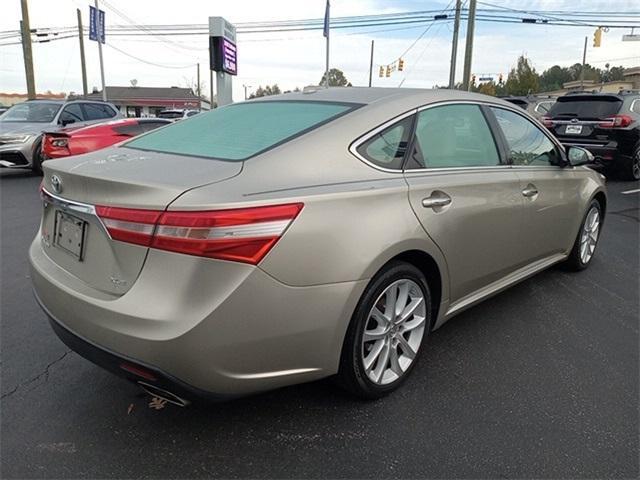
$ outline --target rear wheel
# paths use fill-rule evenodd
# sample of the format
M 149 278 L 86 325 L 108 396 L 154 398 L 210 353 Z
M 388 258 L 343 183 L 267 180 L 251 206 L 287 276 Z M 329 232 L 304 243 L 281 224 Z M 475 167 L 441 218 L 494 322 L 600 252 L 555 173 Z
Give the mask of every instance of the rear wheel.
M 623 179 L 632 181 L 636 181 L 640 180 L 640 145 L 635 150 L 633 156 L 627 159 L 623 162 L 621 166 L 622 168 L 621 175 Z
M 602 209 L 598 200 L 593 200 L 590 205 L 584 218 L 569 258 L 567 259 L 566 264 L 570 269 L 578 271 L 586 269 L 592 260 L 600 235 L 600 229 L 602 222 Z
M 343 387 L 358 396 L 370 399 L 379 398 L 396 389 L 403 383 L 415 365 L 423 342 L 428 334 L 431 324 L 431 303 L 430 292 L 424 275 L 413 265 L 403 262 L 393 262 L 376 275 L 367 288 L 360 301 L 352 319 L 344 342 L 338 379 Z

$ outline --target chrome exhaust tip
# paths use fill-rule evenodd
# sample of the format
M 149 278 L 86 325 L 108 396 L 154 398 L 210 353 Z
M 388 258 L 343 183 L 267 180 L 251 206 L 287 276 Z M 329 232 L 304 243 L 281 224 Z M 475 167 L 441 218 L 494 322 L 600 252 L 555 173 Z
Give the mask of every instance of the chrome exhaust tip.
M 138 385 L 146 392 L 151 396 L 160 398 L 170 403 L 182 407 L 187 407 L 191 402 L 173 393 L 163 389 L 156 386 L 142 381 L 137 381 Z

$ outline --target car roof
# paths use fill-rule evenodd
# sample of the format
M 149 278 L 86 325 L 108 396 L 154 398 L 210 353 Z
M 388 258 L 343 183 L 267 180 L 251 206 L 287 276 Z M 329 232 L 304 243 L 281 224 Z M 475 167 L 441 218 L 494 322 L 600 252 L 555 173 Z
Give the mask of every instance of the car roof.
M 309 91 L 294 92 L 249 100 L 249 102 L 264 101 L 292 100 L 354 103 L 367 105 L 391 103 L 398 101 L 411 101 L 417 105 L 428 104 L 437 102 L 462 100 L 483 101 L 489 101 L 506 105 L 510 104 L 496 97 L 458 90 L 437 89 L 399 88 L 365 87 L 331 87 L 327 88 L 321 87 L 305 87 Z

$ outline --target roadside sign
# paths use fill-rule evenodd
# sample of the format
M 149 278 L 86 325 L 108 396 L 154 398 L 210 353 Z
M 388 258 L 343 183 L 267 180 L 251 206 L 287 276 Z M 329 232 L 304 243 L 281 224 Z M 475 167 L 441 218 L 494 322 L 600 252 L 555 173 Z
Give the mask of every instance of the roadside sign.
M 90 10 L 89 19 L 89 39 L 95 41 L 105 44 L 105 11 L 97 9 L 93 6 L 89 6 Z
M 640 34 L 626 34 L 622 36 L 622 41 L 640 41 Z
M 219 72 L 223 72 L 232 75 L 237 75 L 237 59 L 236 30 L 235 26 L 231 24 L 221 17 L 210 17 L 210 38 L 209 47 L 210 53 L 210 69 Z

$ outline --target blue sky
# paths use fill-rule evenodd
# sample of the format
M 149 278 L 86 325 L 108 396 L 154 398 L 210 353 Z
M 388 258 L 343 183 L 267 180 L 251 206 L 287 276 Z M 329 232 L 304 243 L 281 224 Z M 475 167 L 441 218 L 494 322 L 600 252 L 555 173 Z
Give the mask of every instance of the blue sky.
M 622 30 L 612 30 L 604 35 L 603 47 L 596 49 L 590 47 L 593 28 L 546 26 L 519 24 L 511 25 L 477 22 L 472 72 L 478 75 L 484 73 L 507 74 L 520 54 L 526 54 L 540 71 L 554 64 L 570 65 L 581 60 L 584 37 L 589 36 L 588 62 L 601 67 L 608 61 L 614 65 L 640 66 L 640 42 L 621 42 Z M 196 78 L 196 62 L 201 62 L 203 79 L 207 77 L 207 37 L 172 37 L 169 43 L 153 37 L 120 38 L 110 37 L 104 50 L 107 85 L 126 85 L 135 78 L 141 86 L 186 85 Z M 234 98 L 242 97 L 242 85 L 249 85 L 251 90 L 260 85 L 277 83 L 285 89 L 317 83 L 324 69 L 324 39 L 321 31 L 244 35 L 238 41 L 239 75 L 234 80 Z M 107 0 L 110 4 L 140 24 L 205 23 L 208 16 L 221 15 L 233 22 L 323 17 L 325 0 L 273 0 L 268 2 L 257 0 L 183 0 L 178 4 L 164 0 Z M 365 85 L 368 79 L 369 49 L 371 39 L 376 41 L 375 65 L 393 62 L 426 27 L 420 27 L 390 31 L 337 30 L 332 33 L 331 65 L 342 69 L 354 85 Z M 436 84 L 446 84 L 448 78 L 452 23 L 435 24 L 405 56 L 405 72 L 396 72 L 388 79 L 374 78 L 374 85 L 430 88 Z M 81 90 L 78 41 L 74 39 L 34 45 L 37 91 L 77 91 Z M 443 0 L 332 0 L 332 16 L 360 15 L 443 8 L 450 2 Z M 639 11 L 640 4 L 634 0 L 488 0 L 492 3 L 516 9 L 598 10 Z M 87 19 L 88 2 L 80 0 L 29 0 L 32 27 L 65 26 L 75 24 L 75 9 L 79 7 Z M 25 91 L 21 46 L 0 47 L 0 91 Z M 5 14 L 0 17 L 0 30 L 16 29 L 20 18 L 19 2 L 13 1 L 3 7 Z M 86 41 L 89 87 L 99 85 L 97 46 Z M 111 46 L 160 65 L 186 68 L 166 68 L 141 63 L 115 50 Z M 458 74 L 461 78 L 465 31 L 464 24 L 460 33 Z M 127 24 L 105 5 L 108 24 Z

